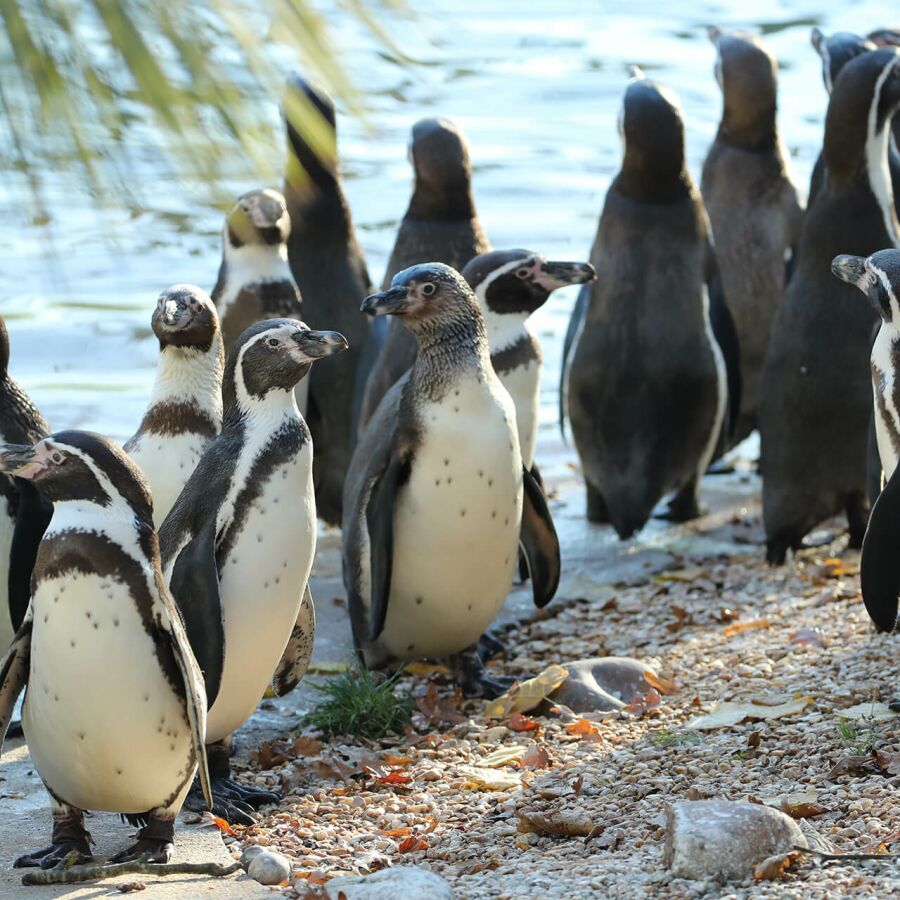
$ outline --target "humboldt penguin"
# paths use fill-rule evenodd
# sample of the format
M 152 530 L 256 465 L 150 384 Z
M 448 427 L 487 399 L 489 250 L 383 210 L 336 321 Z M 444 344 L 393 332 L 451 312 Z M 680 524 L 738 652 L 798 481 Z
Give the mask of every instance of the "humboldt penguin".
M 29 481 L 54 505 L 53 517 L 39 544 L 33 575 L 33 595 L 25 618 L 0 668 L 0 736 L 4 735 L 15 700 L 27 683 L 22 721 L 32 761 L 50 796 L 54 824 L 50 846 L 21 856 L 13 865 L 46 868 L 91 860 L 90 836 L 84 826 L 84 813 L 92 810 L 113 811 L 140 827 L 133 845 L 112 858 L 112 863 L 147 858 L 152 862 L 168 862 L 173 852 L 175 818 L 198 770 L 205 794 L 210 795 L 205 756 L 206 700 L 202 678 L 162 574 L 149 488 L 137 466 L 113 442 L 87 432 L 61 431 L 33 445 L 5 445 L 0 453 L 0 466 Z
M 535 604 L 541 608 L 551 600 L 559 583 L 559 546 L 544 496 L 535 479 L 523 468 L 512 400 L 492 368 L 484 320 L 473 292 L 459 273 L 442 263 L 419 264 L 396 274 L 389 289 L 366 298 L 361 309 L 370 316 L 398 315 L 414 335 L 418 346 L 414 365 L 387 393 L 357 445 L 344 494 L 343 571 L 354 638 L 361 659 L 370 667 L 427 657 L 454 657 L 465 691 L 493 696 L 505 687 L 486 673 L 477 655 L 470 651 L 498 613 L 512 585 L 520 539 L 528 563 Z
M 460 271 L 473 257 L 491 250 L 477 215 L 471 185 L 472 169 L 468 145 L 462 132 L 449 120 L 441 118 L 427 118 L 413 125 L 409 146 L 409 154 L 414 172 L 414 187 L 410 202 L 401 224 L 381 288 L 387 289 L 396 273 L 418 263 L 441 262 Z M 395 319 L 388 323 L 385 341 L 367 382 L 360 419 L 361 429 L 368 422 L 385 393 L 413 363 L 417 344 L 411 333 Z
M 304 321 L 314 328 L 334 327 L 350 341 L 338 378 L 332 372 L 314 367 L 309 377 L 307 420 L 316 450 L 313 475 L 319 517 L 331 524 L 341 523 L 341 499 L 345 475 L 353 451 L 361 399 L 368 372 L 378 349 L 369 342 L 369 324 L 358 312 L 360 302 L 372 289 L 361 249 L 358 244 L 337 168 L 336 118 L 334 104 L 324 92 L 296 76 L 290 82 L 283 101 L 288 140 L 288 159 L 284 193 L 292 227 L 287 241 L 289 266 L 303 298 Z
M 782 564 L 789 549 L 798 549 L 806 534 L 827 518 L 843 510 L 848 516 L 851 546 L 860 547 L 868 515 L 866 468 L 867 435 L 872 404 L 871 381 L 866 369 L 876 317 L 874 311 L 854 298 L 854 288 L 831 277 L 831 261 L 842 252 L 864 257 L 880 249 L 898 245 L 900 234 L 886 161 L 891 118 L 900 105 L 900 53 L 885 49 L 863 53 L 846 63 L 835 82 L 826 117 L 824 150 L 825 180 L 805 216 L 795 256 L 795 268 L 777 315 L 763 373 L 760 430 L 762 443 L 763 511 L 769 562 Z
M 222 431 L 207 449 L 160 530 L 161 561 L 173 595 L 183 615 L 190 642 L 205 677 L 208 698 L 207 747 L 214 796 L 213 811 L 233 822 L 251 822 L 250 807 L 277 800 L 277 795 L 240 785 L 230 779 L 230 744 L 232 734 L 252 715 L 271 680 L 279 696 L 292 688 L 306 670 L 314 634 L 314 613 L 308 582 L 316 545 L 316 499 L 313 487 L 313 448 L 308 429 L 296 405 L 294 385 L 308 374 L 313 362 L 346 349 L 346 340 L 336 332 L 314 331 L 298 320 L 276 319 L 252 324 L 229 350 L 223 385 L 225 411 Z M 188 799 L 189 808 L 205 808 L 195 790 Z
M 153 502 L 154 527 L 159 527 L 179 495 L 203 453 L 221 429 L 222 415 L 221 385 L 224 356 L 222 335 L 216 310 L 210 298 L 201 288 L 181 283 L 161 292 L 150 324 L 160 346 L 156 376 L 149 405 L 136 432 L 123 448 L 143 472 L 150 486 Z
M 760 380 L 772 324 L 784 290 L 785 260 L 798 237 L 802 214 L 795 185 L 791 181 L 776 124 L 777 62 L 762 41 L 753 35 L 710 28 L 710 37 L 717 49 L 716 74 L 724 97 L 721 123 L 703 166 L 701 192 L 712 230 L 722 288 L 735 324 L 739 348 L 741 387 L 740 413 L 727 444 L 737 444 L 757 427 Z
M 0 652 L 5 652 L 24 618 L 30 596 L 32 569 L 38 544 L 52 514 L 52 504 L 37 491 L 30 481 L 0 472 Z M 49 433 L 48 425 L 29 397 L 9 374 L 10 343 L 5 321 L 0 315 L 0 442 L 12 444 L 33 444 Z
M 493 369 L 514 401 L 518 435 L 523 464 L 540 483 L 540 477 L 534 462 L 539 418 L 539 394 L 542 359 L 540 344 L 528 326 L 527 319 L 545 303 L 552 292 L 562 287 L 589 282 L 595 278 L 594 268 L 588 263 L 549 261 L 537 253 L 521 249 L 486 252 L 469 261 L 461 273 L 476 296 L 485 320 Z
M 702 203 L 685 165 L 683 118 L 674 93 L 636 73 L 626 90 L 619 124 L 625 145 L 622 165 L 607 194 L 590 258 L 598 276 L 581 305 L 581 319 L 574 328 L 566 368 L 568 413 L 587 488 L 587 515 L 592 522 L 610 521 L 623 540 L 644 526 L 659 500 L 674 491 L 666 516 L 681 521 L 700 515 L 698 485 L 719 441 L 726 407 L 728 384 L 724 356 L 713 333 L 707 284 L 714 280 L 707 222 Z

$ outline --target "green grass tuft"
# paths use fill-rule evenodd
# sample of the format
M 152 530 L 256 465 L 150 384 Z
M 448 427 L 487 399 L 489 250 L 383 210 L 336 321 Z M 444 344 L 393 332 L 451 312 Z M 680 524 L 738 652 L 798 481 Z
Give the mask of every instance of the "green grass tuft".
M 305 722 L 323 733 L 326 737 L 345 736 L 377 740 L 390 733 L 401 733 L 410 722 L 414 703 L 409 694 L 398 694 L 394 689 L 400 672 L 389 678 L 364 670 L 351 670 L 313 686 L 327 697 L 305 717 Z
M 849 720 L 839 719 L 838 727 L 842 743 L 844 743 L 854 755 L 865 756 L 869 754 L 877 741 L 878 736 L 873 729 L 867 727 L 860 730 Z

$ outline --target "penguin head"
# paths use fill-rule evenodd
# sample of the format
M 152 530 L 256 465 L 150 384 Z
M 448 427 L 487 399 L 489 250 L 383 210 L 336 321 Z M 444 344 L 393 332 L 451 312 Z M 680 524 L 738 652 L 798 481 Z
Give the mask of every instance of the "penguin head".
M 171 347 L 190 348 L 205 352 L 212 346 L 219 334 L 219 323 L 215 306 L 209 296 L 199 287 L 187 284 L 177 284 L 160 293 L 151 321 L 153 331 L 159 341 L 161 350 Z
M 264 399 L 271 391 L 290 391 L 306 374 L 314 361 L 348 349 L 348 344 L 343 335 L 332 331 L 313 331 L 302 321 L 291 319 L 269 319 L 254 324 L 243 332 L 232 347 L 227 358 L 223 388 L 226 411 L 234 406 L 243 407 Z
M 285 199 L 281 193 L 268 189 L 250 191 L 241 196 L 228 214 L 225 225 L 225 241 L 226 255 L 229 249 L 237 249 L 247 245 L 279 247 L 287 241 L 291 226 Z
M 883 321 L 900 329 L 900 250 L 886 249 L 877 252 L 867 258 L 849 255 L 838 255 L 832 262 L 832 271 L 839 279 L 855 286 L 867 296 Z
M 827 92 L 831 95 L 834 83 L 840 71 L 847 62 L 860 54 L 876 49 L 876 45 L 872 41 L 849 32 L 837 32 L 828 37 L 817 27 L 813 27 L 811 34 L 811 44 L 821 58 L 823 79 Z
M 515 249 L 481 254 L 470 261 L 462 271 L 462 275 L 474 292 L 484 310 L 503 315 L 516 314 L 526 317 L 542 306 L 553 291 L 565 286 L 589 282 L 597 276 L 590 263 L 548 261 L 539 254 L 524 249 Z
M 282 99 L 282 110 L 285 121 L 289 149 L 286 178 L 286 189 L 304 194 L 315 193 L 316 186 L 320 187 L 334 182 L 337 170 L 337 139 L 335 106 L 330 96 L 322 88 L 294 73 L 288 81 Z
M 867 39 L 879 47 L 889 46 L 900 47 L 900 29 L 892 28 L 881 28 L 873 31 L 868 34 Z
M 730 143 L 750 149 L 774 144 L 777 82 L 777 61 L 756 35 L 744 32 L 728 32 L 712 27 L 707 32 L 717 51 L 716 76 L 723 94 L 723 112 L 719 134 Z
M 418 121 L 412 128 L 409 147 L 409 156 L 415 172 L 415 187 L 408 214 L 416 218 L 471 218 L 474 214 L 474 206 L 471 196 L 471 165 L 468 146 L 464 136 L 452 122 L 443 118 L 429 118 Z
M 55 504 L 72 501 L 92 503 L 111 510 L 127 505 L 131 513 L 143 524 L 152 523 L 152 502 L 150 492 L 143 474 L 119 446 L 101 435 L 77 430 L 66 430 L 51 435 L 32 445 L 5 445 L 0 448 L 0 470 L 32 482 L 41 493 Z

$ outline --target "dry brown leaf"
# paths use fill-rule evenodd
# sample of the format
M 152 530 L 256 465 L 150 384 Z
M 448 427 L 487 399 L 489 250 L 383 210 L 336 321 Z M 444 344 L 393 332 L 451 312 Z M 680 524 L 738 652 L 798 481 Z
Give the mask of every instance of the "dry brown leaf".
M 767 858 L 757 865 L 754 872 L 754 880 L 758 881 L 765 880 L 778 880 L 785 877 L 789 868 L 797 862 L 803 855 L 797 851 L 791 851 L 787 853 Z
M 408 765 L 412 762 L 412 757 L 404 756 L 399 756 L 389 753 L 384 753 L 382 756 L 383 761 L 387 764 L 393 767 L 404 767 Z
M 584 779 L 584 775 L 580 773 L 572 784 L 572 790 L 576 795 L 580 795 L 583 787 Z
M 661 693 L 655 688 L 651 687 L 647 693 L 642 695 L 637 693 L 634 694 L 629 704 L 624 707 L 624 711 L 634 715 L 641 716 L 647 711 L 656 707 L 661 703 Z
M 374 775 L 376 783 L 388 785 L 405 785 L 410 784 L 413 780 L 411 776 L 405 773 L 400 769 L 394 769 L 382 774 L 368 767 L 367 771 Z
M 239 832 L 224 819 L 214 815 L 210 812 L 207 811 L 202 814 L 203 818 L 211 825 L 213 825 L 222 832 L 234 836 L 239 836 Z M 241 828 L 241 826 L 236 826 L 237 828 Z
M 793 818 L 809 818 L 817 816 L 829 811 L 827 808 L 818 803 L 816 792 L 812 789 L 805 791 L 787 795 L 780 798 L 779 808 L 785 813 Z
M 435 683 L 430 683 L 424 696 L 417 697 L 416 702 L 419 709 L 426 718 L 430 724 L 435 723 L 459 724 L 466 721 L 466 717 L 459 712 L 459 705 L 462 699 L 462 693 L 460 689 L 456 690 L 451 698 L 442 698 L 439 694 Z
M 667 631 L 675 632 L 693 623 L 693 617 L 691 613 L 676 604 L 672 604 L 669 609 L 675 617 L 675 620 L 666 624 Z
M 547 768 L 550 764 L 550 760 L 549 755 L 543 745 L 539 742 L 535 741 L 530 746 L 525 754 L 519 761 L 520 768 L 530 768 L 534 769 L 541 768 Z
M 727 607 L 722 607 L 718 612 L 715 617 L 719 623 L 724 624 L 735 621 L 741 614 L 737 611 Z
M 875 768 L 875 762 L 871 756 L 865 755 L 848 754 L 841 757 L 829 772 L 826 778 L 831 779 L 847 774 L 869 774 L 873 772 Z
M 758 629 L 769 628 L 771 624 L 769 620 L 765 619 L 760 620 L 738 621 L 726 626 L 721 633 L 727 637 L 733 636 L 751 630 Z
M 251 752 L 250 756 L 260 769 L 267 770 L 283 765 L 288 762 L 294 757 L 287 751 L 287 747 L 285 742 L 263 742 L 256 751 Z
M 429 845 L 428 841 L 421 837 L 415 836 L 411 836 L 403 841 L 398 848 L 399 853 L 406 853 L 415 852 L 428 849 Z
M 574 722 L 564 726 L 566 732 L 570 734 L 581 736 L 595 734 L 599 734 L 599 729 L 597 725 L 584 717 L 580 717 Z
M 321 752 L 322 748 L 321 742 L 311 737 L 304 735 L 298 735 L 290 746 L 295 755 L 314 756 Z
M 379 830 L 379 833 L 385 836 L 393 838 L 404 837 L 409 837 L 412 833 L 412 829 L 408 826 L 385 830 Z
M 891 754 L 878 750 L 873 750 L 873 756 L 875 764 L 881 772 L 887 775 L 894 776 L 900 774 L 900 754 L 895 753 Z
M 561 837 L 577 837 L 589 835 L 594 827 L 593 823 L 586 813 L 572 810 L 550 811 L 521 810 L 517 813 L 518 823 L 517 830 L 521 833 L 531 833 Z
M 759 747 L 761 742 L 761 737 L 759 731 L 752 731 L 748 736 L 747 744 L 748 748 L 754 749 Z
M 519 712 L 514 712 L 507 721 L 507 727 L 514 731 L 519 732 L 535 731 L 540 730 L 541 725 L 535 720 Z
M 748 719 L 767 719 L 778 718 L 803 712 L 812 701 L 813 697 L 805 696 L 783 703 L 771 704 L 767 702 L 761 702 L 767 698 L 758 698 L 746 701 L 733 701 L 716 703 L 708 713 L 689 721 L 685 725 L 686 730 L 704 730 L 731 726 Z
M 430 677 L 434 675 L 449 675 L 449 670 L 446 665 L 440 664 L 427 663 L 422 661 L 415 661 L 407 664 L 405 668 L 405 673 L 420 677 Z
M 501 865 L 501 861 L 495 857 L 491 857 L 490 859 L 466 866 L 458 870 L 458 875 L 467 875 L 476 874 L 485 870 L 497 868 Z
M 649 670 L 644 671 L 644 678 L 648 685 L 657 691 L 661 695 L 671 694 L 677 692 L 677 687 L 674 681 L 666 679 Z
M 550 665 L 537 676 L 517 683 L 507 692 L 501 696 L 484 704 L 483 715 L 487 718 L 506 718 L 515 712 L 526 712 L 537 706 L 562 684 L 568 676 L 568 670 L 559 665 Z

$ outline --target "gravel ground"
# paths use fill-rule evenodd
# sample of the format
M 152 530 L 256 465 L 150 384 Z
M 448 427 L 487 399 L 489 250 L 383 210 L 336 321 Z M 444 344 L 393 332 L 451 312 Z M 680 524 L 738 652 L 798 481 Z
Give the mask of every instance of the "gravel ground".
M 419 864 L 447 878 L 460 897 L 816 897 L 900 895 L 900 873 L 891 860 L 822 865 L 808 857 L 778 881 L 726 885 L 671 879 L 662 864 L 666 804 L 689 798 L 755 799 L 791 809 L 815 846 L 849 852 L 890 850 L 900 838 L 900 806 L 893 803 L 900 766 L 894 719 L 868 717 L 843 725 L 838 713 L 864 703 L 891 700 L 897 666 L 897 637 L 874 635 L 859 597 L 858 556 L 840 541 L 801 553 L 792 565 L 772 570 L 761 561 L 761 549 L 678 563 L 679 567 L 621 585 L 596 585 L 583 597 L 562 598 L 522 627 L 507 630 L 508 654 L 492 664 L 499 673 L 532 675 L 546 666 L 590 656 L 631 656 L 653 665 L 662 680 L 620 712 L 577 717 L 565 711 L 515 720 L 486 720 L 480 702 L 459 703 L 441 674 L 407 676 L 399 684 L 420 698 L 409 735 L 373 744 L 323 742 L 312 731 L 274 746 L 276 759 L 244 760 L 243 778 L 282 789 L 285 801 L 258 825 L 229 839 L 233 853 L 250 843 L 272 844 L 292 858 L 296 880 L 281 890 L 298 897 L 335 875 L 367 873 L 391 864 Z M 774 703 L 803 699 L 807 706 L 793 715 L 704 730 L 690 724 L 719 701 Z M 758 509 L 751 505 L 727 524 L 750 539 L 759 533 Z M 569 834 L 524 833 L 525 818 L 540 832 L 554 827 Z

